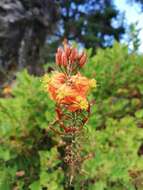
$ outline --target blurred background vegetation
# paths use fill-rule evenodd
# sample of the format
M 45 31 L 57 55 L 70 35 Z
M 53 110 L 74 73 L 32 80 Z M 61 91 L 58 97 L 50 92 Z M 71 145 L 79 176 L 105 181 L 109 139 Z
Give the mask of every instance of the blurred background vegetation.
M 1 25 L 0 36 L 0 74 L 1 72 L 0 104 L 0 190 L 66 190 L 63 164 L 60 160 L 60 137 L 48 129 L 49 123 L 53 121 L 54 116 L 54 105 L 46 93 L 43 92 L 39 75 L 53 70 L 54 54 L 57 48 L 65 37 L 71 42 L 76 41 L 79 45 L 81 49 L 85 47 L 89 57 L 88 62 L 82 72 L 88 77 L 96 79 L 98 85 L 96 90 L 91 94 L 90 99 L 95 103 L 92 107 L 92 111 L 90 119 L 84 130 L 84 138 L 79 140 L 83 148 L 80 154 L 86 154 L 90 153 L 94 156 L 90 159 L 85 160 L 81 171 L 72 189 L 75 190 L 143 190 L 143 79 L 143 56 L 139 51 L 141 41 L 139 37 L 139 30 L 136 23 L 131 24 L 128 28 L 128 33 L 126 32 L 125 17 L 114 5 L 114 1 L 105 0 L 101 1 L 93 0 L 71 0 L 47 1 L 48 5 L 42 3 L 45 1 L 19 1 L 19 5 L 13 1 L 6 1 L 4 0 L 0 2 L 0 21 Z M 124 35 L 127 35 L 128 40 L 121 43 Z M 9 15 L 14 15 L 13 22 L 9 21 Z M 133 7 L 135 1 L 131 0 L 127 2 Z M 138 2 L 142 9 L 143 2 L 138 0 Z M 32 17 L 28 16 L 32 11 Z M 19 6 L 18 10 L 15 6 Z M 23 15 L 21 18 L 21 10 Z
M 117 6 L 115 0 L 104 0 L 100 1 L 96 0 L 59 0 L 28 0 L 23 0 L 12 1 L 2 0 L 0 3 L 0 27 L 1 25 L 0 34 L 0 85 L 14 77 L 15 71 L 27 67 L 30 73 L 39 74 L 43 73 L 43 64 L 53 61 L 56 48 L 60 45 L 64 38 L 66 38 L 71 41 L 75 41 L 79 44 L 81 48 L 92 48 L 92 54 L 96 53 L 96 50 L 100 47 L 104 48 L 113 46 L 114 40 L 121 41 L 124 37 L 126 35 L 130 37 L 128 29 L 129 27 L 124 14 Z M 132 0 L 124 0 L 120 3 L 127 2 L 132 8 L 136 1 Z M 142 1 L 138 2 L 141 8 Z

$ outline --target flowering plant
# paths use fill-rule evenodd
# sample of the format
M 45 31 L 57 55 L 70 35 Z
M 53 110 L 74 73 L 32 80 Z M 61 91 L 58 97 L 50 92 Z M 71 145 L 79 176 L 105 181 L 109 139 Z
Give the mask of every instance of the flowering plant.
M 69 167 L 72 172 L 73 168 L 83 160 L 76 154 L 75 156 L 75 148 L 74 143 L 77 135 L 79 135 L 84 125 L 87 121 L 89 117 L 90 111 L 90 104 L 87 97 L 92 88 L 96 88 L 96 81 L 93 79 L 89 79 L 82 75 L 79 71 L 85 64 L 87 60 L 87 56 L 85 52 L 79 53 L 77 49 L 69 45 L 65 39 L 63 44 L 63 48 L 58 48 L 56 55 L 56 62 L 57 70 L 52 72 L 51 76 L 47 74 L 44 75 L 43 80 L 44 87 L 45 91 L 49 93 L 50 97 L 56 104 L 56 109 L 55 109 L 57 117 L 53 124 L 54 125 L 59 124 L 59 130 L 50 126 L 50 128 L 62 136 L 64 140 L 65 146 L 65 152 L 64 161 Z M 70 179 L 74 175 L 70 173 Z

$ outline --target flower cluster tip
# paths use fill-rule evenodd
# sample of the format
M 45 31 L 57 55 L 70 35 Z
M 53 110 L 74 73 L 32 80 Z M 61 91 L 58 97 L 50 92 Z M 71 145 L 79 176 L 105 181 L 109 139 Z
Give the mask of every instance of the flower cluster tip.
M 70 47 L 66 40 L 65 42 L 64 40 L 63 49 L 59 48 L 58 48 L 55 58 L 56 56 L 56 63 L 59 67 L 61 71 L 53 71 L 50 77 L 47 73 L 43 78 L 43 83 L 45 91 L 48 92 L 52 100 L 53 100 L 57 103 L 56 104 L 65 106 L 69 111 L 73 112 L 79 110 L 87 110 L 89 106 L 89 101 L 88 103 L 87 97 L 91 89 L 96 87 L 96 80 L 94 79 L 89 79 L 84 76 L 78 71 L 80 67 L 81 67 L 85 64 L 87 59 L 87 55 L 83 52 L 79 54 L 77 49 L 73 47 Z M 66 70 L 62 70 L 62 67 L 66 68 L 64 69 Z M 75 73 L 72 71 L 76 70 L 77 69 Z

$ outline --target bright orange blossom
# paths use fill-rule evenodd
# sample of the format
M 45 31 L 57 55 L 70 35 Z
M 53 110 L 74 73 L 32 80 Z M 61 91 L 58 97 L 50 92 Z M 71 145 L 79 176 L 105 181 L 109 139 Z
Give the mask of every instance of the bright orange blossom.
M 96 81 L 93 79 L 89 79 L 84 76 L 82 76 L 79 72 L 75 75 L 69 76 L 66 74 L 61 72 L 55 71 L 54 71 L 51 76 L 49 76 L 46 74 L 43 79 L 44 87 L 45 89 L 49 94 L 52 100 L 53 100 L 58 104 L 62 104 L 68 107 L 67 108 L 67 109 L 73 112 L 74 111 L 88 109 L 89 104 L 87 100 L 87 95 L 91 88 L 96 87 Z

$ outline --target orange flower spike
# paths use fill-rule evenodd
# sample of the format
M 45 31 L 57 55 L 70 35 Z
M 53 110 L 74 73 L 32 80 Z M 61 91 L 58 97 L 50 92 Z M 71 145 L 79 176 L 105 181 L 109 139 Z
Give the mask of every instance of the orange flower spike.
M 62 59 L 62 64 L 63 66 L 67 66 L 68 62 L 67 56 L 65 52 L 63 52 L 62 54 L 61 61 Z
M 58 48 L 57 52 L 55 56 L 56 62 L 57 65 L 61 65 L 62 61 L 61 63 L 61 59 L 63 51 L 61 48 Z
M 73 87 L 77 93 L 83 96 L 86 96 L 88 94 L 90 87 L 89 83 L 89 79 L 88 79 L 80 74 L 81 73 L 77 73 L 77 74 L 71 77 L 71 81 L 73 82 Z
M 79 66 L 82 67 L 83 67 L 87 60 L 87 55 L 84 53 L 80 59 L 79 62 Z
M 65 45 L 64 50 L 67 57 L 69 57 L 71 52 L 71 49 L 69 45 Z
M 63 104 L 70 104 L 76 101 L 74 100 L 77 99 L 73 96 L 65 96 L 61 102 Z
M 49 85 L 49 89 L 48 89 L 50 97 L 52 100 L 56 100 L 57 95 L 56 91 L 58 90 L 54 87 L 55 86 Z
M 58 89 L 61 85 L 65 83 L 66 77 L 66 75 L 64 73 L 56 72 L 57 71 L 53 72 L 51 79 L 51 83 L 50 84 L 56 88 Z
M 85 110 L 87 110 L 88 106 L 89 106 L 87 98 L 87 96 L 91 89 L 96 87 L 96 81 L 93 79 L 89 79 L 84 76 L 83 76 L 78 72 L 75 74 L 71 73 L 73 72 L 65 73 L 61 70 L 61 72 L 56 71 L 52 72 L 52 74 L 50 77 L 47 75 L 43 78 L 43 82 L 45 90 L 50 94 L 51 99 L 55 101 L 58 105 L 62 105 L 70 111 Z M 77 68 L 77 66 L 81 67 L 86 63 L 87 57 L 86 53 L 84 52 L 83 52 L 79 54 L 77 49 L 69 46 L 66 41 L 63 45 L 64 45 L 64 49 L 60 48 L 58 48 L 56 55 L 56 64 L 61 65 L 59 66 L 64 66 L 67 70 Z M 79 65 L 70 65 L 69 62 L 72 64 L 74 63 Z
M 78 59 L 78 52 L 76 48 L 72 48 L 71 53 L 69 58 L 72 64 L 73 63 L 74 63 L 75 60 Z

